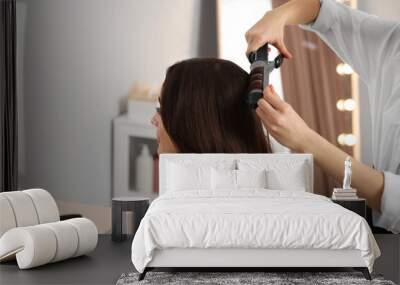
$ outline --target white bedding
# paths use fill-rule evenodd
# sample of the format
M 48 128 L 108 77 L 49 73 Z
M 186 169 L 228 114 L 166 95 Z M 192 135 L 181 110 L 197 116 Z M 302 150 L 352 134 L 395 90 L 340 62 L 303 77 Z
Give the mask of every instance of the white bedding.
M 141 222 L 132 244 L 132 261 L 136 269 L 141 273 L 152 259 L 154 249 L 177 248 L 256 248 L 325 249 L 359 249 L 367 267 L 372 271 L 374 260 L 380 255 L 380 251 L 366 221 L 356 214 L 332 202 L 326 197 L 306 192 L 269 190 L 263 189 L 243 189 L 239 191 L 221 191 L 210 193 L 195 191 L 168 192 L 154 200 Z

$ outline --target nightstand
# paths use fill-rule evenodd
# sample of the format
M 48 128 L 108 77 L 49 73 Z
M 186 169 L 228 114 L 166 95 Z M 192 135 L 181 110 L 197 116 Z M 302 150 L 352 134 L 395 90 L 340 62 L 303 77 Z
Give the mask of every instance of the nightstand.
M 361 216 L 367 221 L 371 228 L 372 226 L 372 217 L 371 210 L 368 206 L 367 208 L 366 200 L 362 198 L 356 198 L 358 199 L 348 200 L 342 200 L 332 199 L 333 202 L 340 205 L 345 208 L 351 211 L 356 213 Z
M 149 206 L 150 202 L 150 198 L 140 197 L 114 197 L 112 200 L 112 241 L 122 241 L 126 239 L 126 235 L 122 234 L 122 216 L 123 212 L 129 211 L 133 212 L 134 222 L 133 220 L 134 235 L 136 231 L 139 226 L 141 220 L 144 216 Z

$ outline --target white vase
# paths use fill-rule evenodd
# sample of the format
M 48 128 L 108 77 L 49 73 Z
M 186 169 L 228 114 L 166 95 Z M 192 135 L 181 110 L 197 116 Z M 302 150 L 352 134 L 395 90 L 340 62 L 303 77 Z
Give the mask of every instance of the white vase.
M 153 187 L 152 182 L 153 184 L 153 159 L 150 153 L 148 146 L 144 144 L 138 157 L 136 161 L 136 187 L 139 192 L 151 194 Z

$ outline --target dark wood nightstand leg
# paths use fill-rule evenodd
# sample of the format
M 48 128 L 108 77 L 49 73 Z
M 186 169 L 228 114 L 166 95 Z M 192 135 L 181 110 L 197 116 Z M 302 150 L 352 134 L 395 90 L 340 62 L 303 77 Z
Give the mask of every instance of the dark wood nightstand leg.
M 141 221 L 145 214 L 149 206 L 148 200 L 144 202 L 136 205 L 134 210 L 133 211 L 133 235 L 135 234 L 139 226 Z
M 358 271 L 361 271 L 363 274 L 365 278 L 365 279 L 370 280 L 372 280 L 371 276 L 367 267 L 355 267 L 354 269 Z
M 146 274 L 148 270 L 147 267 L 146 267 L 143 272 L 139 274 L 138 281 L 142 281 L 145 277 Z
M 112 205 L 112 241 L 121 241 L 123 240 L 122 231 L 122 207 L 121 203 L 117 203 L 113 202 Z

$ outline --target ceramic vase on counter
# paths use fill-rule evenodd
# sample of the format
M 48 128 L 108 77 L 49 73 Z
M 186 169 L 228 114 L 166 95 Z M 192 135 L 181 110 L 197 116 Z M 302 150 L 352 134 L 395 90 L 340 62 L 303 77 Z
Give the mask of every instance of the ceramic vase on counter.
M 153 157 L 147 145 L 143 144 L 141 150 L 141 151 L 136 161 L 136 190 L 143 193 L 152 193 L 153 189 Z

